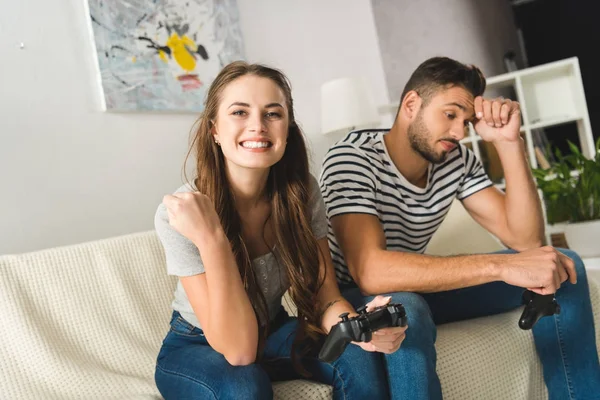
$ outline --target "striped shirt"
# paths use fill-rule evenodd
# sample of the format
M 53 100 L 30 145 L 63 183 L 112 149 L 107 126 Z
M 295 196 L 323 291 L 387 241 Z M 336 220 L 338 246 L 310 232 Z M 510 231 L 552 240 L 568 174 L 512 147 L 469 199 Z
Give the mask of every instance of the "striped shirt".
M 439 164 L 430 164 L 426 188 L 420 188 L 410 183 L 398 170 L 391 159 L 383 139 L 388 130 L 363 130 L 351 132 L 331 148 L 325 157 L 320 178 L 320 185 L 325 203 L 328 220 L 338 215 L 349 213 L 370 214 L 378 217 L 385 235 L 387 250 L 418 253 L 424 252 L 431 238 L 442 222 L 455 198 L 462 200 L 479 191 L 492 185 L 481 164 L 472 151 L 461 144 L 449 152 L 444 162 Z M 328 231 L 329 244 L 338 280 L 342 284 L 353 282 L 342 253 L 329 222 Z

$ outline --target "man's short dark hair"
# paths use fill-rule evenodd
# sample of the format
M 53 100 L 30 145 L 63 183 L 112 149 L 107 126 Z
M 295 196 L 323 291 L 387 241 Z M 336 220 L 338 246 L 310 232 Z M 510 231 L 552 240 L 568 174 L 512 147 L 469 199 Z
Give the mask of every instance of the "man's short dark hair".
M 412 90 L 416 91 L 423 100 L 423 105 L 427 105 L 433 96 L 440 90 L 455 86 L 461 87 L 468 91 L 475 97 L 482 95 L 485 90 L 486 82 L 483 74 L 479 68 L 473 65 L 467 65 L 446 57 L 434 57 L 425 61 L 417 67 L 406 84 L 401 97 L 400 104 L 408 92 Z

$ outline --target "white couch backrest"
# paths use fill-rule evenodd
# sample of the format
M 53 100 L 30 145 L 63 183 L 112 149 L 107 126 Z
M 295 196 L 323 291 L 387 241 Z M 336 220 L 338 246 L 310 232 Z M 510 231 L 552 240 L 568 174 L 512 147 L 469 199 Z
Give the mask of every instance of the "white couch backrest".
M 109 393 L 116 398 L 125 398 L 133 392 L 152 398 L 159 396 L 152 380 L 156 356 L 163 338 L 169 328 L 170 307 L 176 280 L 166 274 L 164 254 L 154 231 L 150 231 L 98 241 L 19 255 L 0 256 L 0 311 L 2 318 L 0 329 L 0 384 L 2 398 L 106 398 Z

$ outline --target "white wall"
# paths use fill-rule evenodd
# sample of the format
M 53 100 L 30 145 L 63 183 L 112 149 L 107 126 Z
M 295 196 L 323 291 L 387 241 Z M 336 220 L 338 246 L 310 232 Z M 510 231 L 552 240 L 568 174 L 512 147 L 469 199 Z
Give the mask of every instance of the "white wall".
M 504 73 L 503 55 L 510 49 L 519 55 L 517 35 L 509 2 L 505 0 L 373 0 L 373 12 L 379 39 L 382 59 L 390 98 L 393 102 L 399 99 L 405 84 L 416 67 L 426 59 L 435 56 L 447 56 L 465 63 L 474 64 L 480 67 L 486 76 L 492 76 Z
M 96 69 L 91 56 L 92 48 L 87 29 L 83 0 L 21 0 L 6 3 L 0 16 L 0 245 L 0 254 L 16 253 L 151 229 L 154 211 L 164 194 L 176 188 L 181 182 L 181 168 L 194 115 L 156 114 L 108 114 L 100 111 L 99 94 L 95 79 Z M 314 148 L 313 171 L 317 172 L 326 149 L 333 139 L 319 136 L 319 86 L 328 79 L 351 75 L 362 76 L 371 84 L 376 101 L 380 104 L 389 103 L 370 2 L 366 0 L 305 0 L 301 2 L 284 2 L 276 0 L 238 0 L 247 59 L 253 62 L 264 62 L 280 68 L 289 76 L 293 86 L 297 115 Z M 26 48 L 18 49 L 22 41 Z
M 313 173 L 317 174 L 326 151 L 339 137 L 320 135 L 320 85 L 328 80 L 346 76 L 362 76 L 370 86 L 371 91 L 377 104 L 389 104 L 383 70 L 370 1 L 366 0 L 304 0 L 300 2 L 291 2 L 272 0 L 238 0 L 247 57 L 250 62 L 267 63 L 283 70 L 291 81 L 295 104 L 296 116 L 311 142 Z

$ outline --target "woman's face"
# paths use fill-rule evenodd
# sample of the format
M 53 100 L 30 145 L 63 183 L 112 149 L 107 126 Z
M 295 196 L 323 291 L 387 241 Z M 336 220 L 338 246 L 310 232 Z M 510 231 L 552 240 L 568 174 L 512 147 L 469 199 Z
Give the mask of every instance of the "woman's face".
M 282 158 L 285 150 L 287 140 L 289 121 L 286 98 L 283 92 L 276 83 L 269 79 L 252 75 L 245 75 L 229 83 L 223 91 L 216 118 L 214 122 L 212 133 L 215 140 L 219 143 L 229 168 L 262 169 L 268 169 Z

